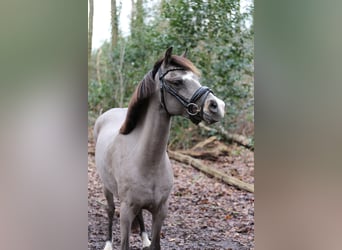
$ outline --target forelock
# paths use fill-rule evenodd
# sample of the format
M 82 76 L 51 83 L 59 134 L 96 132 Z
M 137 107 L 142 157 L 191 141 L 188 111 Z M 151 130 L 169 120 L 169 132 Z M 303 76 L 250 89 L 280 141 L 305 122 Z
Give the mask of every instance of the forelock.
M 188 70 L 194 73 L 195 75 L 200 76 L 200 72 L 194 65 L 190 60 L 184 57 L 175 55 L 172 55 L 171 60 L 171 64 L 172 64 L 178 67 L 185 68 L 183 69 Z

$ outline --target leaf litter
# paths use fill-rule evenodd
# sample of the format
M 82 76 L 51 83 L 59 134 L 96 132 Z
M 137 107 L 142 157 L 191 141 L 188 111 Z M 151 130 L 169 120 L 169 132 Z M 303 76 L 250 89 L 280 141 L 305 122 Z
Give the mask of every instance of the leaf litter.
M 161 249 L 186 249 L 243 250 L 254 249 L 254 194 L 240 190 L 221 182 L 202 173 L 188 165 L 171 160 L 173 166 L 174 174 L 174 187 L 169 199 L 169 206 L 167 218 L 165 219 L 161 234 Z M 102 183 L 96 171 L 94 160 L 94 145 L 90 139 L 88 146 L 88 250 L 102 250 L 105 243 L 107 231 L 106 201 L 102 192 Z M 220 157 L 215 161 L 203 160 L 206 164 L 249 183 L 254 183 L 254 156 L 252 151 L 236 145 L 229 145 L 231 153 Z M 117 211 L 113 225 L 113 249 L 119 249 L 120 240 L 119 215 Z M 130 247 L 134 250 L 143 248 L 138 232 L 133 232 L 130 237 Z M 151 235 L 151 214 L 144 210 L 144 218 L 147 232 Z M 116 198 L 114 207 L 119 208 L 119 202 Z

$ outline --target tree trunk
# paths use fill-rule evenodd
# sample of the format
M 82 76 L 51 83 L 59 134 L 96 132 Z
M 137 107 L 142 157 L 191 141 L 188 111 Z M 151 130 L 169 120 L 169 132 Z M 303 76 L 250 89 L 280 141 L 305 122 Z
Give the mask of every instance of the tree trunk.
M 119 107 L 123 107 L 124 95 L 125 90 L 124 83 L 124 77 L 122 73 L 123 69 L 124 60 L 125 52 L 125 43 L 123 43 L 121 44 L 120 53 L 119 65 L 118 71 L 117 73 L 119 77 L 120 89 L 120 98 Z
M 134 28 L 134 20 L 136 11 L 136 7 L 135 2 L 134 0 L 131 0 L 132 7 L 131 8 L 131 14 L 130 27 L 130 31 L 132 35 Z
M 144 19 L 144 15 L 143 0 L 135 0 L 137 1 L 132 0 L 131 22 L 131 36 L 137 36 L 135 35 L 140 31 L 143 26 Z
M 89 10 L 88 27 L 88 81 L 90 80 L 91 66 L 90 68 L 91 63 L 91 59 L 92 43 L 93 24 L 93 18 L 94 8 L 94 4 L 93 0 L 89 0 Z
M 98 50 L 98 52 L 96 58 L 96 69 L 97 81 L 100 86 L 102 84 L 101 75 L 100 64 L 100 60 L 102 52 L 102 48 L 100 47 Z
M 116 0 L 111 0 L 111 51 L 110 55 L 111 61 L 111 68 L 112 68 L 111 72 L 112 84 L 114 85 L 117 79 L 116 73 L 115 70 L 117 62 L 115 57 L 114 59 L 114 51 L 117 46 L 118 38 L 118 20 L 117 9 Z
M 144 17 L 143 2 L 143 0 L 137 0 L 136 5 L 136 15 L 135 19 L 136 17 L 137 26 L 140 27 L 142 26 Z
M 117 11 L 116 0 L 111 0 L 111 35 L 111 42 L 112 50 L 116 47 L 118 39 L 118 18 Z

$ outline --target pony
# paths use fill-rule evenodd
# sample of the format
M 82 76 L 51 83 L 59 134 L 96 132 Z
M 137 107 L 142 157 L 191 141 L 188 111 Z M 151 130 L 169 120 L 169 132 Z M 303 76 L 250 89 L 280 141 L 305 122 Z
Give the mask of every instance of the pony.
M 94 125 L 95 153 L 95 161 L 98 172 L 103 183 L 104 194 L 108 205 L 106 209 L 108 217 L 108 233 L 104 250 L 112 250 L 112 227 L 115 208 L 114 203 L 114 196 L 120 200 L 120 218 L 121 250 L 128 250 L 130 230 L 133 222 L 137 222 L 140 226 L 140 233 L 143 249 L 160 250 L 160 234 L 163 222 L 167 214 L 168 200 L 173 184 L 173 172 L 167 152 L 167 145 L 170 129 L 172 116 L 182 116 L 189 119 L 196 124 L 202 121 L 208 124 L 220 121 L 224 115 L 224 102 L 215 96 L 210 88 L 201 85 L 199 81 L 200 72 L 187 57 L 185 52 L 181 55 L 172 55 L 172 46 L 166 50 L 163 57 L 156 62 L 153 69 L 149 71 L 135 89 L 127 108 L 113 108 L 99 116 Z M 152 223 L 151 242 L 145 229 L 144 224 L 142 209 L 148 210 L 152 215 Z

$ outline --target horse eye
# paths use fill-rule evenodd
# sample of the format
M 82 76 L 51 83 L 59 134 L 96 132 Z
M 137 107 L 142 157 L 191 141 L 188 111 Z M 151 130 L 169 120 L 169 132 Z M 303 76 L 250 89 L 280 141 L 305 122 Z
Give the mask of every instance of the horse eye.
M 177 86 L 182 84 L 184 82 L 181 80 L 177 80 L 173 81 L 173 85 L 174 84 Z

